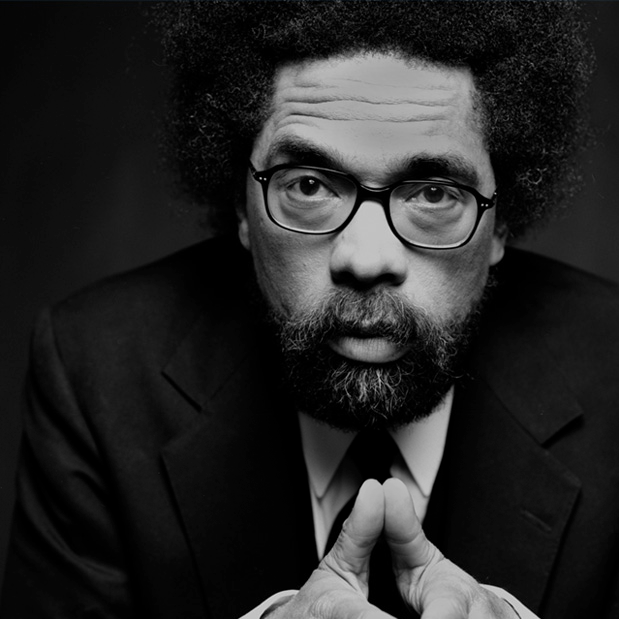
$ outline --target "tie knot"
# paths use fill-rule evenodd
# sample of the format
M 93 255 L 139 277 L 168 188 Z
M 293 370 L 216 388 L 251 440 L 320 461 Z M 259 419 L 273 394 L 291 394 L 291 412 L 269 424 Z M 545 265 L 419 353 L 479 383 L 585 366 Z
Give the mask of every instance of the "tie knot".
M 391 476 L 390 469 L 397 451 L 397 447 L 392 437 L 385 431 L 362 431 L 355 438 L 349 448 L 348 453 L 364 479 L 372 478 L 377 480 L 382 483 Z

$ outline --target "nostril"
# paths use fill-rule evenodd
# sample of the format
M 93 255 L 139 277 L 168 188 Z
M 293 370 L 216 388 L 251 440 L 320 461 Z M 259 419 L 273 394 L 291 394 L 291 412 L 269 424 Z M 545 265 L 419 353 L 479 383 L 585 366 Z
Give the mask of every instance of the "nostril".
M 394 273 L 389 271 L 375 272 L 362 272 L 352 269 L 340 269 L 342 270 L 332 271 L 332 280 L 334 284 L 356 290 L 361 291 L 367 291 L 380 286 L 398 286 L 404 279 L 400 278 Z

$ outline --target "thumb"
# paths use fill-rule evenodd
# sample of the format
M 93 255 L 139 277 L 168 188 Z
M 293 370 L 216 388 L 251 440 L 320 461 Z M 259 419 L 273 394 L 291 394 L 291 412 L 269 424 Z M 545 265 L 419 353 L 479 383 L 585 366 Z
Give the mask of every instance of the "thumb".
M 383 486 L 385 501 L 385 537 L 390 549 L 399 590 L 404 598 L 420 613 L 428 601 L 428 587 L 424 586 L 428 574 L 432 572 L 431 568 L 438 564 L 444 557 L 436 547 L 428 541 L 413 507 L 412 499 L 405 485 L 400 480 L 392 478 L 386 481 Z M 445 609 L 436 609 L 444 613 L 444 619 L 450 619 L 453 615 Z M 433 608 L 427 619 L 438 616 L 443 618 L 443 614 L 435 615 Z M 430 592 L 435 593 L 432 586 Z M 426 619 L 425 613 L 422 619 Z
M 349 516 L 343 525 L 341 533 L 333 547 L 323 560 L 320 567 L 333 572 L 367 594 L 367 585 L 370 557 L 375 544 L 383 530 L 385 509 L 383 488 L 380 483 L 375 480 L 366 480 L 360 489 L 353 508 Z
M 438 561 L 442 556 L 436 547 L 427 540 L 419 520 L 415 512 L 410 494 L 403 482 L 392 477 L 384 483 L 383 487 L 385 499 L 385 536 L 390 547 L 395 570 L 413 570 L 426 567 L 431 563 Z
M 468 616 L 468 612 L 465 611 L 458 602 L 452 599 L 444 597 L 434 599 L 434 600 L 427 606 L 422 615 L 421 619 L 460 619 L 463 617 Z

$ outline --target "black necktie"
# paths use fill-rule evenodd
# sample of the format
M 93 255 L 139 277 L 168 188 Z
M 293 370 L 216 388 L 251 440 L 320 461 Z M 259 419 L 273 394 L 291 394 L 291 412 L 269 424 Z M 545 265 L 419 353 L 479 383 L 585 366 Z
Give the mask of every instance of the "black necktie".
M 390 469 L 397 451 L 397 447 L 391 436 L 386 431 L 363 431 L 357 435 L 348 450 L 348 454 L 355 464 L 364 480 L 372 478 L 377 480 L 382 483 L 391 476 Z
M 347 454 L 352 460 L 360 472 L 363 479 L 376 479 L 382 483 L 391 476 L 390 469 L 398 448 L 388 432 L 364 431 L 357 435 L 348 450 Z M 398 619 L 405 619 L 418 616 L 406 608 L 397 589 L 391 563 L 390 551 L 382 536 L 374 548 L 370 562 L 369 601 Z M 327 543 L 326 552 L 330 550 L 339 535 L 344 522 L 352 510 L 356 498 L 355 494 L 338 514 L 331 529 Z
M 385 432 L 375 432 L 365 431 L 358 434 L 347 450 L 347 455 L 353 462 L 359 471 L 363 479 L 376 479 L 381 483 L 390 477 L 390 470 L 397 448 L 391 436 Z M 337 515 L 329 534 L 325 552 L 329 551 L 338 537 L 344 522 L 350 514 L 356 498 L 356 493 L 344 506 Z

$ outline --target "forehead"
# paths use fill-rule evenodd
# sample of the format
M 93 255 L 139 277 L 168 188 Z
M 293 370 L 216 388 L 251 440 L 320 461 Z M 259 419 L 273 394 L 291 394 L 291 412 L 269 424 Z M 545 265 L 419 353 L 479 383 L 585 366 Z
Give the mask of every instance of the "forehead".
M 441 115 L 454 106 L 461 107 L 463 112 L 470 111 L 474 87 L 470 72 L 464 68 L 454 68 L 430 63 L 415 59 L 405 59 L 399 56 L 375 53 L 364 53 L 348 56 L 284 65 L 276 75 L 272 109 L 274 113 L 286 113 L 286 105 L 302 104 L 329 105 L 329 113 L 335 119 L 349 120 L 357 118 L 372 119 L 376 113 L 372 106 L 386 104 L 392 107 L 382 120 L 402 121 L 431 119 Z
M 475 89 L 471 74 L 467 69 L 446 67 L 384 54 L 359 54 L 351 56 L 284 65 L 276 75 L 269 117 L 256 141 L 256 147 L 265 165 L 274 165 L 295 154 L 326 154 L 338 167 L 369 163 L 375 168 L 382 161 L 389 165 L 412 154 L 444 155 L 448 153 L 455 158 L 477 159 L 479 165 L 485 154 L 484 142 L 475 107 Z

